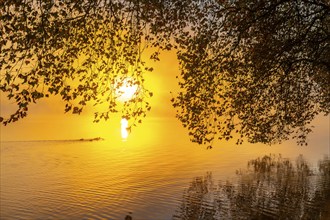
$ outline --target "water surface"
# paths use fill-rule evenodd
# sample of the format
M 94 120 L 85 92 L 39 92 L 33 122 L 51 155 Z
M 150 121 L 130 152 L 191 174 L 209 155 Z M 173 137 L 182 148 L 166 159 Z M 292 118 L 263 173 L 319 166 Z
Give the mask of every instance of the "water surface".
M 236 146 L 230 143 L 226 145 L 219 144 L 211 150 L 190 143 L 184 130 L 173 130 L 170 123 L 165 126 L 159 123 L 155 123 L 129 136 L 127 141 L 121 141 L 119 137 L 108 138 L 104 141 L 55 141 L 1 142 L 1 219 L 123 219 L 129 214 L 135 219 L 171 219 L 175 216 L 180 216 L 180 212 L 187 190 L 194 179 L 212 172 L 212 178 L 218 187 L 218 181 L 235 181 L 237 170 L 246 168 L 248 161 L 266 155 L 273 154 L 294 160 L 302 153 L 312 170 L 317 170 L 317 163 L 328 151 L 328 145 L 315 145 L 311 144 L 307 147 L 296 146 L 291 143 L 276 146 L 250 145 Z
M 313 170 L 305 159 L 301 156 L 297 157 L 295 163 L 288 159 L 283 158 L 279 155 L 265 155 L 265 156 L 249 161 L 246 170 L 238 170 L 235 181 L 222 181 L 218 183 L 212 178 L 212 173 L 208 173 L 204 176 L 194 178 L 185 192 L 181 203 L 174 216 L 174 220 L 189 219 L 298 219 L 330 219 L 330 162 L 328 158 L 325 158 L 319 162 L 318 170 Z

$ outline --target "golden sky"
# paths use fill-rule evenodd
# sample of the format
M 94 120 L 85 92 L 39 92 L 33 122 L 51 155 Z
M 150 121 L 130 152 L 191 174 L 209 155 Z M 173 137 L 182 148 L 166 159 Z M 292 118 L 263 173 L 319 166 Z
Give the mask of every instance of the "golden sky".
M 6 126 L 1 125 L 1 141 L 26 140 L 47 140 L 70 139 L 101 137 L 106 138 L 110 136 L 117 135 L 120 130 L 120 124 L 121 116 L 114 114 L 107 122 L 93 123 L 94 116 L 92 107 L 87 107 L 81 115 L 73 115 L 69 113 L 64 114 L 64 103 L 58 95 L 52 97 L 43 99 L 38 101 L 37 104 L 30 104 L 29 109 L 28 116 L 14 123 L 11 123 Z M 176 76 L 179 74 L 179 68 L 175 53 L 176 52 L 164 52 L 161 56 L 161 61 L 147 63 L 154 67 L 154 71 L 145 75 L 146 85 L 150 91 L 154 94 L 149 100 L 152 106 L 151 110 L 143 121 L 153 120 L 161 118 L 175 118 L 175 111 L 172 106 L 170 101 L 171 97 L 170 91 L 174 92 L 178 89 Z M 2 115 L 6 116 L 15 110 L 15 104 L 10 104 L 14 101 L 8 101 L 5 95 L 1 93 L 1 106 L 0 110 Z M 139 129 L 140 126 L 134 129 Z
M 51 97 L 42 100 L 37 103 L 30 106 L 28 116 L 23 119 L 5 126 L 1 125 L 1 141 L 51 140 L 64 140 L 86 138 L 102 137 L 108 140 L 121 141 L 121 114 L 114 115 L 106 122 L 93 123 L 93 111 L 92 107 L 87 107 L 81 115 L 74 115 L 70 113 L 64 114 L 64 103 L 60 97 Z M 155 140 L 159 141 L 164 138 L 162 129 L 169 129 L 175 132 L 180 133 L 185 141 L 189 141 L 188 131 L 183 128 L 180 123 L 175 117 L 175 110 L 172 106 L 170 100 L 172 96 L 170 92 L 178 92 L 178 85 L 176 77 L 179 73 L 179 67 L 175 52 L 163 52 L 160 62 L 147 63 L 154 67 L 154 72 L 145 74 L 146 86 L 153 92 L 154 96 L 149 100 L 151 104 L 152 108 L 147 117 L 143 119 L 143 123 L 137 127 L 133 128 L 132 133 L 129 134 L 128 141 L 136 141 L 149 143 Z M 318 116 L 313 123 L 316 126 L 313 132 L 309 137 L 310 143 L 321 147 L 330 148 L 330 117 Z M 4 94 L 1 94 L 1 103 L 0 107 L 1 115 L 6 115 L 14 110 L 14 105 L 9 103 Z M 283 143 L 289 145 L 296 142 L 291 141 Z

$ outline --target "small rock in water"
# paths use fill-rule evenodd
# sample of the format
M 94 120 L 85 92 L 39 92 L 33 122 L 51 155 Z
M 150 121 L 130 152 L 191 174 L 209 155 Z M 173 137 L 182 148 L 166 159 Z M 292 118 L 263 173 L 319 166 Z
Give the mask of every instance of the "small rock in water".
M 129 215 L 128 214 L 125 218 L 125 220 L 132 220 L 132 217 Z

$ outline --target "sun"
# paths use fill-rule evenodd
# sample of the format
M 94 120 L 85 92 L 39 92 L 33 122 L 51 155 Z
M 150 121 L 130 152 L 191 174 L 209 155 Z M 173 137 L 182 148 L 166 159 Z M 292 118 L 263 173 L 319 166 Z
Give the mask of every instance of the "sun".
M 138 85 L 134 84 L 133 84 L 132 80 L 128 79 L 124 79 L 122 83 L 117 83 L 120 84 L 118 88 L 116 89 L 116 93 L 115 91 L 118 100 L 124 102 L 131 100 L 136 93 L 138 89 Z

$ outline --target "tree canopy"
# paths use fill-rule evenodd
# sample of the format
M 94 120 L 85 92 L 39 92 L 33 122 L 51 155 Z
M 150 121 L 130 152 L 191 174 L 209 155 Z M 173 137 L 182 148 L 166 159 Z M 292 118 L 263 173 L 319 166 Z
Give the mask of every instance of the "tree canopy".
M 9 99 L 13 99 L 17 103 L 18 109 L 7 119 L 1 119 L 4 124 L 16 121 L 26 116 L 29 104 L 52 94 L 60 95 L 65 102 L 65 111 L 80 114 L 87 103 L 106 105 L 105 112 L 95 112 L 95 121 L 102 119 L 108 120 L 110 113 L 121 111 L 125 118 L 144 116 L 150 108 L 147 98 L 153 94 L 145 88 L 143 73 L 151 72 L 152 68 L 146 66 L 141 54 L 148 47 L 157 48 L 150 58 L 157 61 L 160 49 L 170 49 L 171 47 L 168 42 L 169 34 L 168 29 L 179 29 L 174 22 L 170 26 L 164 23 L 164 18 L 160 15 L 166 10 L 171 10 L 176 1 L 166 4 L 155 1 L 97 0 L 72 1 L 50 0 L 45 1 L 35 0 L 14 1 L 10 0 L 1 2 L 0 9 L 1 21 L 0 25 L 1 35 L 0 45 L 1 49 L 0 61 L 1 67 L 1 91 L 6 93 Z M 132 85 L 137 85 L 139 90 L 132 99 L 124 103 L 124 108 L 119 110 L 115 90 L 120 87 L 124 80 Z
M 65 102 L 65 111 L 79 114 L 87 104 L 106 106 L 104 112 L 95 112 L 95 121 L 109 118 L 111 113 L 121 111 L 124 117 L 134 119 L 145 116 L 150 107 L 148 99 L 152 94 L 144 84 L 144 73 L 153 71 L 142 58 L 142 53 L 149 47 L 153 52 L 150 59 L 159 60 L 158 54 L 163 50 L 176 49 L 181 71 L 179 78 L 181 92 L 172 100 L 174 106 L 178 111 L 177 116 L 188 130 L 194 142 L 211 145 L 214 139 L 233 139 L 235 133 L 239 133 L 238 144 L 246 139 L 250 142 L 272 143 L 295 137 L 300 145 L 305 143 L 307 135 L 311 130 L 309 124 L 318 113 L 330 114 L 330 5 L 329 0 L 299 0 L 295 1 L 281 0 L 221 0 L 194 1 L 190 0 L 81 0 L 45 0 L 5 0 L 0 3 L 0 74 L 0 90 L 17 104 L 17 111 L 7 118 L 0 118 L 4 125 L 27 116 L 29 104 L 50 95 L 60 95 Z M 139 87 L 138 91 L 132 99 L 124 103 L 124 108 L 119 108 L 115 91 L 124 80 Z
M 180 35 L 178 58 L 182 68 L 180 84 L 182 91 L 174 101 L 174 106 L 179 109 L 178 116 L 182 123 L 189 129 L 194 141 L 201 143 L 211 143 L 216 138 L 230 140 L 236 132 L 240 137 L 236 143 L 242 143 L 243 137 L 251 142 L 274 143 L 279 142 L 293 136 L 300 145 L 306 143 L 306 136 L 311 130 L 310 123 L 319 112 L 329 114 L 330 107 L 330 2 L 305 0 L 291 1 L 278 0 L 274 1 L 248 1 L 238 0 L 236 1 L 215 1 L 209 4 L 202 5 L 198 13 L 204 14 L 203 19 L 193 16 L 189 22 L 192 32 L 187 36 Z

